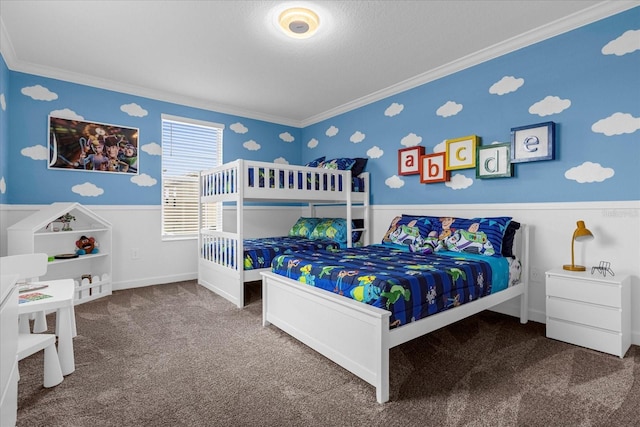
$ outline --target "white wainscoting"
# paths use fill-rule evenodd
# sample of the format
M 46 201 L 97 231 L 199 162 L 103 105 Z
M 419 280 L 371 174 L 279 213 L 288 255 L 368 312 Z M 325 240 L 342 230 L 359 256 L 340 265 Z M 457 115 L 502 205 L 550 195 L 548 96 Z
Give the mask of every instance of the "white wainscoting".
M 590 267 L 602 260 L 609 261 L 615 273 L 626 272 L 631 275 L 632 343 L 640 346 L 640 201 L 503 204 L 471 205 L 394 205 L 372 206 L 371 225 L 371 242 L 379 242 L 394 216 L 404 213 L 440 216 L 474 217 L 483 216 L 509 216 L 531 227 L 531 270 L 538 273 L 530 282 L 529 314 L 530 320 L 545 323 L 544 271 L 570 262 L 570 241 L 577 220 L 583 220 L 596 238 L 588 243 L 576 243 L 575 250 L 576 263 Z M 113 286 L 115 290 L 194 279 L 197 274 L 197 240 L 162 241 L 160 234 L 161 207 L 149 206 L 89 206 L 113 225 Z M 249 206 L 246 210 L 245 232 L 247 236 L 256 237 L 284 235 L 299 216 L 307 214 L 306 210 L 297 206 L 259 207 Z M 25 216 L 39 209 L 40 205 L 1 205 L 0 210 L 0 255 L 7 255 L 6 228 Z M 344 211 L 339 208 L 330 207 L 318 209 L 318 216 L 342 216 Z M 499 310 L 517 317 L 519 309 L 515 306 L 506 305 Z M 234 208 L 225 208 L 225 221 L 233 225 Z M 138 259 L 130 259 L 134 248 L 138 248 Z

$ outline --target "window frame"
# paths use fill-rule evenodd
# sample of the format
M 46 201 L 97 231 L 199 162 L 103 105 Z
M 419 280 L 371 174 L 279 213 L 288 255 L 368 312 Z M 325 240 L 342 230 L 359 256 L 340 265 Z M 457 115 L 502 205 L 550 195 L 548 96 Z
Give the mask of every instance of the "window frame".
M 161 114 L 161 149 L 162 153 L 161 168 L 161 231 L 160 229 L 162 241 L 188 240 L 197 239 L 199 234 L 198 228 L 195 232 L 182 231 L 178 230 L 176 234 L 167 232 L 166 215 L 165 209 L 167 205 L 165 196 L 166 192 L 166 182 L 169 178 L 165 173 L 165 154 L 166 144 L 173 141 L 165 141 L 165 126 L 166 122 L 174 122 L 178 124 L 197 127 L 202 127 L 210 129 L 216 129 L 218 133 L 216 143 L 215 164 L 211 165 L 204 165 L 196 171 L 198 175 L 195 180 L 196 187 L 196 198 L 195 203 L 196 209 L 197 227 L 199 227 L 200 204 L 199 197 L 200 190 L 199 175 L 200 170 L 209 169 L 222 164 L 223 158 L 223 146 L 225 125 L 219 123 L 165 114 Z M 221 204 L 214 209 L 210 213 L 215 219 L 212 221 L 218 224 L 219 216 L 223 214 Z

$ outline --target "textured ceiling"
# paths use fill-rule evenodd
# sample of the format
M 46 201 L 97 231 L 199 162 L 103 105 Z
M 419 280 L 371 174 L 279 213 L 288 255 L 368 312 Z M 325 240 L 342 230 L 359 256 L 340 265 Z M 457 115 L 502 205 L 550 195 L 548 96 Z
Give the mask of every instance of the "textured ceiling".
M 420 83 L 420 76 L 446 69 L 451 63 L 462 64 L 465 59 L 515 39 L 527 41 L 527 34 L 541 33 L 553 21 L 556 28 L 564 21 L 577 23 L 601 12 L 628 8 L 639 2 L 561 1 L 299 1 L 30 1 L 0 0 L 1 50 L 10 69 L 256 118 L 297 126 L 306 125 L 405 88 L 410 83 Z M 314 37 L 304 40 L 288 39 L 274 28 L 274 17 L 287 5 L 304 5 L 314 8 L 321 16 L 321 28 Z

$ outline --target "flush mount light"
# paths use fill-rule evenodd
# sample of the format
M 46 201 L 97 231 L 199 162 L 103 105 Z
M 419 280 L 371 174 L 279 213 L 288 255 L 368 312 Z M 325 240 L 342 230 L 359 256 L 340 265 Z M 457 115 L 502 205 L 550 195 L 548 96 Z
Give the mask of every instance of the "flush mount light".
M 319 26 L 319 18 L 317 14 L 310 9 L 302 8 L 289 8 L 280 13 L 278 20 L 279 25 L 285 34 L 293 38 L 299 38 L 299 39 L 311 37 L 317 30 Z

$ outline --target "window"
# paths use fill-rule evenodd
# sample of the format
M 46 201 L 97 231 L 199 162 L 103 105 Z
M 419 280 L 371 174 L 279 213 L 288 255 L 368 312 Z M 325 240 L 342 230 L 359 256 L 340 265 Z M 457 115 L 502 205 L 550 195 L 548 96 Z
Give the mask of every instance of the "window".
M 162 115 L 162 239 L 183 238 L 192 238 L 198 236 L 199 180 L 199 171 L 212 168 L 221 163 L 222 155 L 222 139 L 224 125 L 213 123 L 177 117 Z M 209 205 L 203 213 L 203 220 L 205 227 L 210 228 L 218 223 L 218 214 L 221 210 L 221 206 Z

